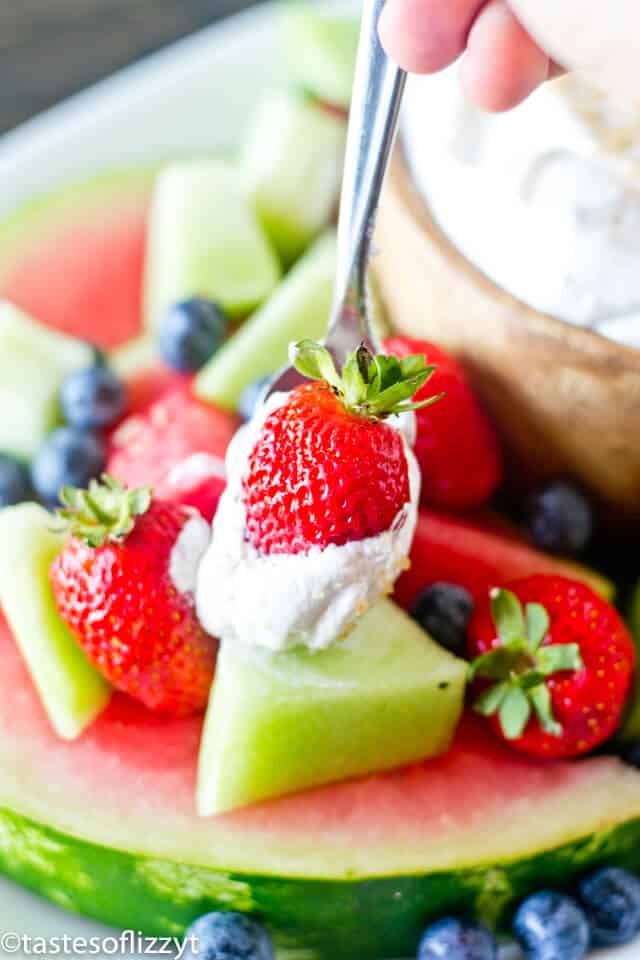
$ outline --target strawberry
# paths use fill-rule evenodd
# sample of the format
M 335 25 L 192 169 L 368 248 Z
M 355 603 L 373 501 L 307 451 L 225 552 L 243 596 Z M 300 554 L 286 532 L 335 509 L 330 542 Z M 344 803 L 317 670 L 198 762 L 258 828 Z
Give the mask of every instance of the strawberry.
M 500 484 L 502 476 L 502 460 L 496 433 L 474 393 L 462 367 L 454 358 L 430 342 L 397 336 L 385 340 L 385 349 L 399 357 L 420 353 L 425 354 L 429 362 L 436 366 L 429 388 L 444 395 L 443 400 L 432 409 L 418 412 L 415 452 L 422 474 L 421 503 L 453 510 L 464 510 L 477 507 L 487 502 Z M 424 386 L 413 398 L 418 401 L 425 397 Z
M 497 732 L 519 750 L 540 758 L 570 758 L 589 752 L 612 736 L 619 724 L 631 688 L 635 661 L 633 640 L 615 609 L 585 585 L 561 576 L 538 575 L 514 581 L 505 589 L 494 589 L 477 610 L 469 626 L 469 651 L 475 658 L 470 670 L 480 692 L 474 708 L 489 719 Z
M 259 438 L 250 455 L 242 485 L 248 538 L 255 548 L 267 554 L 284 553 L 293 554 L 375 536 L 389 529 L 410 498 L 408 466 L 401 433 L 383 421 L 389 416 L 416 408 L 408 400 L 431 374 L 422 356 L 408 357 L 400 362 L 393 357 L 373 356 L 362 346 L 350 356 L 340 377 L 327 350 L 312 341 L 302 341 L 295 346 L 295 364 L 298 370 L 315 381 L 293 389 L 286 402 L 266 417 Z
M 117 689 L 142 702 L 148 709 L 177 717 L 205 710 L 214 673 L 216 644 L 197 622 L 192 592 L 172 579 L 171 558 L 175 544 L 195 512 L 182 506 L 153 499 L 148 488 L 129 491 L 107 475 L 99 482 L 94 480 L 87 491 L 68 488 L 62 491 L 63 508 L 59 512 L 71 535 L 67 545 L 51 566 L 50 579 L 59 613 L 96 669 Z
M 237 418 L 194 397 L 189 382 L 175 384 L 141 414 L 127 418 L 112 435 L 106 472 L 130 487 L 151 485 L 157 498 L 196 507 L 208 521 L 212 519 L 224 486 L 224 457 L 229 443 L 239 424 Z M 206 454 L 212 467 L 208 474 L 200 469 L 190 479 L 188 470 L 180 468 L 198 454 L 201 465 Z

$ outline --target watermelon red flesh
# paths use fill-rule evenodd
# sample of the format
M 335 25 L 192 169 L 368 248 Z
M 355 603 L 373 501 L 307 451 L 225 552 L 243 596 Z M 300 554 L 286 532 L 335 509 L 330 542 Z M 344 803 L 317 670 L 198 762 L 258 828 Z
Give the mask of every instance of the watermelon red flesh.
M 142 328 L 142 286 L 150 175 L 142 171 L 103 178 L 71 188 L 39 201 L 0 226 L 0 298 L 8 299 L 41 322 L 73 335 L 88 337 L 106 350 L 118 347 L 139 334 Z
M 461 517 L 421 508 L 411 554 L 411 568 L 398 579 L 395 591 L 395 599 L 407 609 L 411 607 L 421 590 L 435 582 L 442 581 L 459 584 L 469 590 L 476 600 L 484 598 L 491 587 L 503 585 L 511 580 L 540 573 L 554 573 L 582 580 L 605 596 L 610 596 L 613 590 L 611 584 L 595 572 L 567 561 L 544 554 L 532 548 L 514 532 L 503 528 L 503 523 L 483 517 Z
M 76 336 L 83 336 L 91 319 L 91 339 L 104 349 L 116 348 L 141 332 L 141 282 L 145 247 L 146 213 L 144 209 L 121 210 L 113 220 L 108 216 L 104 221 L 75 224 L 71 230 L 62 230 L 49 236 L 8 273 L 0 284 L 0 296 L 12 301 L 30 315 L 52 327 Z

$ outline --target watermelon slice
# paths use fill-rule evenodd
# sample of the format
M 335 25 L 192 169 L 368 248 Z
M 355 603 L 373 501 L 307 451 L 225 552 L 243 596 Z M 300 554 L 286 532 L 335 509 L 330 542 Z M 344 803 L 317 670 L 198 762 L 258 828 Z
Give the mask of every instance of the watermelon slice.
M 615 593 L 613 584 L 595 571 L 572 562 L 549 556 L 534 549 L 514 531 L 501 522 L 481 516 L 473 517 L 462 517 L 421 508 L 411 554 L 411 568 L 397 581 L 395 595 L 398 602 L 407 609 L 411 607 L 421 590 L 437 581 L 453 582 L 464 587 L 477 599 L 483 598 L 491 586 L 502 585 L 511 580 L 539 573 L 555 573 L 583 581 L 610 601 Z
M 490 922 L 503 923 L 516 899 L 544 884 L 563 885 L 593 864 L 609 861 L 640 872 L 640 774 L 607 756 L 568 764 L 542 765 L 518 756 L 469 719 L 449 755 L 398 771 L 323 788 L 220 817 L 199 819 L 193 810 L 201 720 L 163 721 L 119 695 L 74 744 L 60 740 L 52 731 L 11 632 L 0 615 L 0 871 L 64 907 L 118 926 L 174 936 L 199 914 L 213 908 L 246 910 L 265 919 L 278 940 L 308 960 L 375 960 L 412 954 L 424 922 L 445 912 L 470 910 Z M 143 210 L 147 199 L 144 177 L 106 179 L 39 204 L 0 231 L 0 290 L 52 325 L 74 333 L 97 336 L 104 345 L 115 346 L 138 332 Z M 57 263 L 55 276 L 79 269 L 59 251 L 75 249 L 74 232 L 81 222 L 104 232 L 104 259 L 90 262 L 86 275 L 74 277 L 83 294 L 75 297 L 46 284 L 26 263 Z M 137 210 L 139 243 L 130 243 L 126 257 L 119 243 L 121 219 L 104 213 L 113 210 Z M 116 260 L 132 281 L 122 302 L 113 277 Z M 457 543 L 468 564 L 471 540 L 463 525 Z M 510 557 L 528 556 L 517 542 Z M 503 537 L 495 561 L 506 556 Z
M 119 346 L 138 334 L 142 325 L 142 280 L 148 206 L 154 171 L 143 170 L 103 176 L 36 200 L 0 225 L 0 295 L 43 323 L 75 336 L 88 336 L 104 349 Z
M 118 695 L 92 727 L 72 745 L 58 739 L 51 730 L 8 628 L 0 622 L 0 828 L 0 870 L 61 905 L 115 925 L 156 934 L 178 934 L 194 917 L 211 908 L 239 909 L 257 913 L 268 922 L 278 941 L 307 951 L 306 960 L 369 960 L 412 955 L 424 921 L 448 911 L 470 909 L 491 922 L 504 919 L 515 899 L 545 884 L 563 885 L 578 872 L 604 860 L 640 870 L 640 774 L 606 756 L 577 763 L 542 765 L 523 758 L 468 721 L 449 755 L 395 772 L 315 790 L 220 817 L 199 820 L 193 809 L 200 722 L 196 720 L 162 721 Z

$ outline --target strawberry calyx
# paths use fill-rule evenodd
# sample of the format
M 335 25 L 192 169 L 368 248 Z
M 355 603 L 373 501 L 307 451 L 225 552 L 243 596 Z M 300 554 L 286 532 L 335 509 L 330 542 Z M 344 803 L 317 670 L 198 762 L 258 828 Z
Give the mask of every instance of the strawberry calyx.
M 392 355 L 372 354 L 363 343 L 348 357 L 340 376 L 337 370 L 332 354 L 321 344 L 308 338 L 292 344 L 290 351 L 290 361 L 302 375 L 312 380 L 326 382 L 342 402 L 347 411 L 374 421 L 413 410 L 422 409 L 440 400 L 443 394 L 412 403 L 411 399 L 428 380 L 436 368 L 427 364 L 424 353 L 398 358 Z
M 56 513 L 57 518 L 62 521 L 62 530 L 83 541 L 90 547 L 99 548 L 110 542 L 121 543 L 133 529 L 135 524 L 135 519 L 148 511 L 152 500 L 152 492 L 150 486 L 130 490 L 110 475 L 104 473 L 99 480 L 91 480 L 88 489 L 64 487 L 59 494 L 62 506 Z
M 476 658 L 470 665 L 469 680 L 480 678 L 498 681 L 484 689 L 474 704 L 474 709 L 483 716 L 498 715 L 505 739 L 515 740 L 521 737 L 533 712 L 544 732 L 557 737 L 562 736 L 563 729 L 554 716 L 550 693 L 545 680 L 559 671 L 577 671 L 584 668 L 579 645 L 574 643 L 542 645 L 549 631 L 550 621 L 546 608 L 539 603 L 527 603 L 524 610 L 518 597 L 508 589 L 494 589 L 491 594 L 491 609 L 500 644 L 488 652 Z

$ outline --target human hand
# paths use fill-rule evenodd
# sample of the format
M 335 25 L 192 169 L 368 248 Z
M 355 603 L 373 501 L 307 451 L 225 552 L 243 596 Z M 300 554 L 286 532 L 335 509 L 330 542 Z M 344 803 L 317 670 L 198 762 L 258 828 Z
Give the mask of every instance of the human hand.
M 463 84 L 471 99 L 487 111 L 502 111 L 516 106 L 545 81 L 562 72 L 533 40 L 513 14 L 505 0 L 387 0 L 380 22 L 381 39 L 389 55 L 408 71 L 422 74 L 437 72 L 452 63 L 462 54 L 461 71 Z

